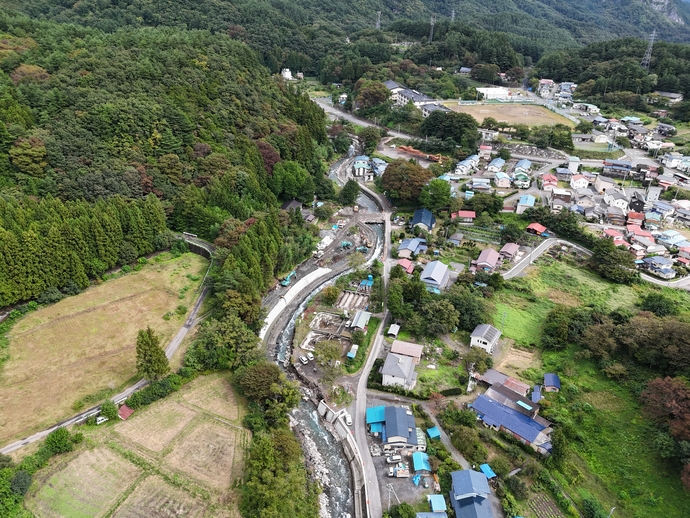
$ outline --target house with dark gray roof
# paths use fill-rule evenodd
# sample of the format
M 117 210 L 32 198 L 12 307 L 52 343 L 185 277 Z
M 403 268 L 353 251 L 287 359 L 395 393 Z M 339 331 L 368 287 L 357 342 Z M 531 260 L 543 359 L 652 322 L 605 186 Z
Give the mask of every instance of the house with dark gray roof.
M 484 349 L 487 353 L 492 354 L 495 347 L 498 343 L 501 333 L 498 329 L 491 325 L 487 324 L 479 324 L 471 334 L 471 347 L 478 347 Z
M 386 406 L 384 412 L 385 421 L 384 419 L 382 430 L 383 447 L 384 451 L 389 451 L 393 449 L 404 449 L 410 451 L 426 451 L 426 438 L 423 430 L 416 427 L 414 417 L 411 411 L 401 407 L 394 407 Z
M 428 231 L 431 231 L 434 227 L 436 222 L 435 218 L 431 212 L 427 208 L 423 208 L 415 211 L 411 223 L 411 227 L 419 226 L 423 228 Z
M 456 471 L 451 473 L 452 485 L 449 496 L 456 518 L 494 518 L 489 498 L 490 494 L 490 489 L 488 484 L 488 480 L 484 474 L 473 470 L 465 470 L 461 471 Z
M 383 379 L 382 384 L 385 386 L 400 386 L 407 390 L 412 390 L 416 384 L 417 375 L 414 369 L 415 365 L 414 359 L 409 356 L 390 352 L 387 356 L 381 371 Z

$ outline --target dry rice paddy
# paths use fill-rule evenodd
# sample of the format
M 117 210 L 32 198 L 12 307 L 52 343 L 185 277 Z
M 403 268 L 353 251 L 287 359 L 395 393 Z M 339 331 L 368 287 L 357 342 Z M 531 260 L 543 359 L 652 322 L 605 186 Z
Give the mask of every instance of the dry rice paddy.
M 9 359 L 0 374 L 0 445 L 51 425 L 75 413 L 72 407 L 75 402 L 88 395 L 122 386 L 136 374 L 135 359 L 135 344 L 138 330 L 150 325 L 161 337 L 161 343 L 165 346 L 185 321 L 183 316 L 176 316 L 167 321 L 162 316 L 180 305 L 191 307 L 196 297 L 196 289 L 208 263 L 204 258 L 191 254 L 185 254 L 179 258 L 151 262 L 142 269 L 90 288 L 80 295 L 66 298 L 55 304 L 30 313 L 16 324 L 10 332 Z M 196 282 L 188 276 L 200 276 Z

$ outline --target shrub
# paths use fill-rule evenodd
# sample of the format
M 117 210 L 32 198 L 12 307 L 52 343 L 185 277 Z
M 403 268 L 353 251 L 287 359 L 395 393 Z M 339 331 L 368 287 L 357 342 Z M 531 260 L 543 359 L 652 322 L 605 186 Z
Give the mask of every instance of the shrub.
M 113 420 L 117 419 L 118 415 L 118 409 L 114 402 L 110 400 L 106 400 L 105 402 L 101 404 L 100 410 L 100 414 L 104 417 L 108 418 L 109 420 Z
M 494 472 L 500 477 L 505 477 L 511 470 L 511 466 L 509 462 L 505 458 L 501 457 L 498 457 L 491 462 L 491 466 Z
M 15 473 L 10 483 L 10 487 L 13 492 L 22 496 L 26 494 L 30 486 L 32 481 L 32 477 L 26 470 L 20 470 Z
M 68 430 L 64 428 L 59 428 L 49 434 L 47 437 L 44 445 L 50 453 L 57 454 L 67 452 L 73 450 L 73 444 L 72 439 Z
M 128 265 L 126 264 L 122 266 L 121 270 L 123 273 L 127 273 L 131 271 L 131 267 Z
M 445 389 L 440 392 L 443 396 L 447 396 L 464 395 L 466 391 L 462 388 L 448 388 L 450 389 Z
M 187 313 L 187 307 L 184 305 L 178 305 L 178 307 L 176 309 L 177 314 L 179 315 L 183 315 Z
M 513 495 L 519 500 L 523 500 L 527 498 L 529 493 L 527 486 L 523 480 L 514 476 L 506 478 L 506 485 Z
M 65 296 L 55 287 L 51 287 L 47 289 L 36 299 L 39 304 L 51 304 L 60 301 Z

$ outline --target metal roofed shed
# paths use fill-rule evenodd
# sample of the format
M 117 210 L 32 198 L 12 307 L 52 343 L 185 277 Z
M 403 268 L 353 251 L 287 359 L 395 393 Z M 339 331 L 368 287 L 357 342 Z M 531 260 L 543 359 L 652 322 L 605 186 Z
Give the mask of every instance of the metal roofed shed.
M 503 428 L 516 435 L 531 444 L 535 443 L 540 435 L 547 427 L 519 412 L 497 402 L 483 395 L 479 395 L 473 404 L 473 408 L 481 417 L 483 421 L 487 426 L 494 427 L 498 429 Z
M 486 475 L 487 479 L 491 479 L 496 477 L 496 475 L 489 465 L 485 463 L 479 466 L 480 470 Z
M 415 514 L 415 518 L 448 518 L 448 516 L 446 512 L 445 511 L 441 512 L 435 512 L 431 511 L 433 512 L 418 512 Z
M 366 409 L 366 424 L 381 423 L 385 422 L 385 406 L 383 405 L 374 407 L 370 407 Z
M 415 363 L 419 363 L 423 352 L 423 346 L 417 344 L 395 339 L 391 347 L 391 352 L 397 354 L 412 357 L 415 361 Z
M 435 426 L 427 429 L 427 434 L 430 439 L 440 439 L 440 433 L 439 429 Z
M 542 399 L 541 392 L 541 388 L 538 384 L 533 387 L 533 391 L 531 397 L 532 402 L 537 403 Z
M 397 336 L 400 331 L 400 325 L 396 324 L 392 324 L 389 328 L 387 335 L 397 337 Z
M 544 376 L 544 388 L 546 392 L 557 392 L 561 389 L 561 384 L 559 376 L 553 373 L 546 373 Z
M 371 317 L 371 313 L 362 310 L 358 310 L 353 319 L 351 327 L 362 330 L 365 329 Z
M 415 472 L 425 471 L 427 472 L 431 472 L 431 466 L 430 468 L 429 457 L 427 453 L 421 452 L 414 452 L 412 455 L 413 468 Z
M 347 358 L 350 359 L 354 359 L 357 353 L 359 346 L 358 344 L 353 344 L 350 350 L 347 354 Z
M 430 505 L 431 511 L 435 513 L 440 512 L 444 512 L 448 509 L 443 495 L 428 495 L 427 498 Z
M 134 410 L 129 407 L 125 404 L 124 404 L 119 408 L 118 413 L 118 415 L 121 420 L 127 420 L 134 412 Z

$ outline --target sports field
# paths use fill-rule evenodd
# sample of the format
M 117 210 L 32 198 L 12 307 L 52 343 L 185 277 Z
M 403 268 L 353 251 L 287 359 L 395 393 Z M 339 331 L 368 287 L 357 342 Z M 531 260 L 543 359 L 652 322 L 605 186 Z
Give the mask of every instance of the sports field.
M 166 321 L 162 316 L 181 305 L 191 308 L 196 300 L 198 287 L 209 263 L 199 256 L 188 253 L 176 258 L 164 253 L 159 261 L 153 260 L 142 268 L 88 289 L 83 293 L 30 313 L 15 324 L 10 333 L 9 358 L 0 374 L 0 444 L 5 444 L 51 425 L 76 413 L 76 402 L 96 393 L 120 388 L 136 375 L 135 345 L 138 330 L 150 325 L 161 337 L 161 343 L 164 347 L 183 324 L 186 315 L 176 314 Z
M 108 423 L 99 427 L 82 427 L 87 439 L 75 452 L 58 457 L 59 463 L 38 472 L 25 502 L 26 507 L 36 516 L 55 517 L 175 518 L 179 517 L 206 518 L 216 517 L 239 518 L 234 482 L 242 476 L 250 432 L 240 426 L 245 409 L 235 396 L 226 374 L 217 373 L 198 378 L 173 395 L 135 412 L 126 422 Z
M 471 115 L 480 123 L 487 117 L 493 118 L 499 122 L 505 122 L 509 124 L 526 124 L 530 126 L 539 125 L 548 125 L 563 124 L 573 127 L 574 125 L 570 120 L 539 105 L 519 104 L 506 103 L 494 104 L 458 105 L 456 101 L 442 103 L 447 107 L 456 112 L 467 113 Z

